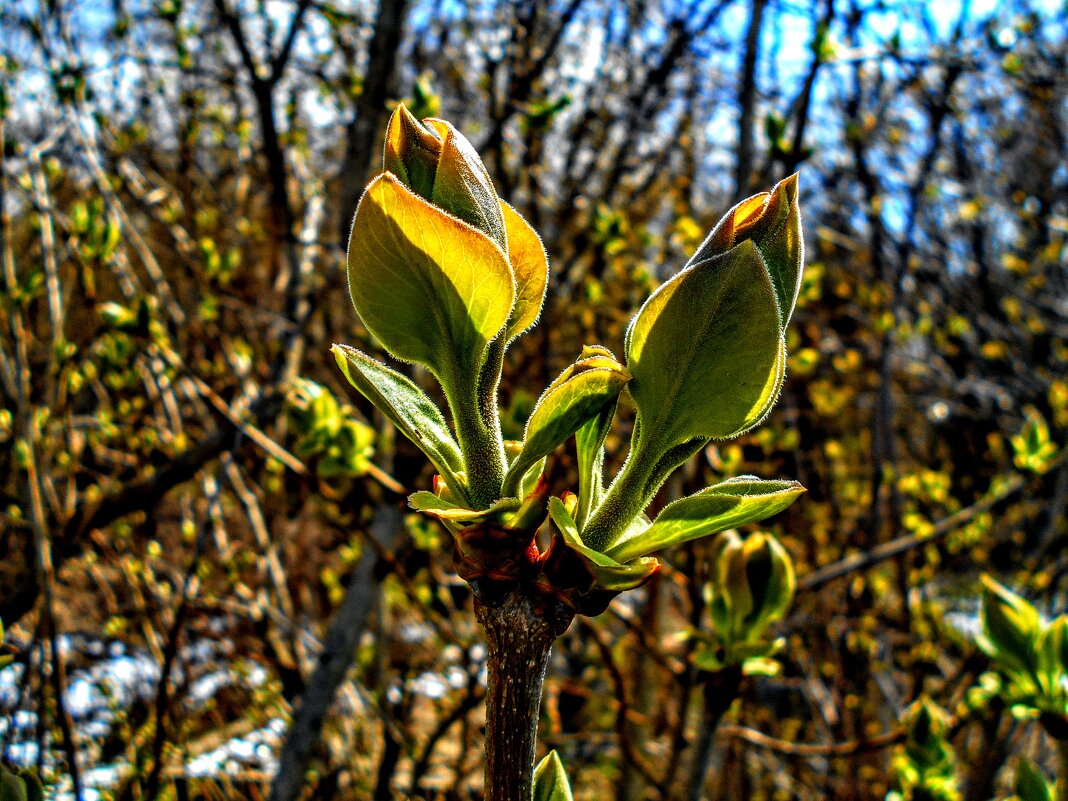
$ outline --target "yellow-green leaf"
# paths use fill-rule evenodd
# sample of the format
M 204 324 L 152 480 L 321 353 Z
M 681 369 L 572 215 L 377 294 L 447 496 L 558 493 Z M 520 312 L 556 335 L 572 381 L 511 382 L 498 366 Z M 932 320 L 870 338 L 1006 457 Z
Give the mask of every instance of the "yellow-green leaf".
M 694 438 L 719 439 L 735 436 L 760 422 L 775 401 L 782 381 L 785 362 L 785 344 L 779 322 L 779 310 L 771 280 L 755 245 L 748 239 L 726 253 L 689 267 L 659 288 L 644 304 L 627 333 L 627 365 L 634 377 L 629 388 L 640 414 L 642 439 L 636 445 L 661 452 Z
M 628 538 L 626 533 L 606 549 L 606 554 L 617 561 L 624 562 L 680 543 L 707 536 L 747 523 L 763 520 L 790 506 L 805 490 L 797 481 L 768 481 L 749 476 L 743 476 L 725 481 L 700 492 L 667 505 L 650 527 Z
M 540 237 L 523 217 L 503 200 L 501 204 L 507 236 L 509 259 L 516 282 L 516 301 L 504 335 L 507 342 L 534 326 L 539 317 L 548 281 L 548 263 L 546 253 Z
M 411 192 L 393 175 L 385 172 L 370 184 L 359 204 L 351 233 L 348 254 L 348 273 L 351 296 L 362 321 L 388 352 L 400 359 L 426 365 L 444 386 L 451 399 L 459 399 L 458 388 L 475 383 L 489 341 L 495 338 L 507 322 L 515 299 L 515 283 L 507 257 L 499 245 L 483 233 L 453 217 Z

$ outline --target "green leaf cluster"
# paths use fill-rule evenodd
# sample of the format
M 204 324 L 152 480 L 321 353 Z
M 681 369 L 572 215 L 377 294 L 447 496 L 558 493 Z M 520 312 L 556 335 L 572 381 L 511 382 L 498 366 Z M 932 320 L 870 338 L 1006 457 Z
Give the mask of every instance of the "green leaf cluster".
M 1044 417 L 1036 409 L 1030 408 L 1025 423 L 1020 433 L 1011 438 L 1015 464 L 1018 468 L 1040 474 L 1045 472 L 1058 451 L 1057 445 L 1051 439 L 1049 427 Z
M 509 343 L 538 320 L 549 270 L 539 237 L 520 215 L 498 198 L 487 172 L 470 143 L 445 120 L 419 120 L 401 104 L 390 119 L 384 150 L 384 172 L 368 186 L 355 215 L 347 257 L 351 298 L 365 326 L 392 357 L 424 366 L 441 384 L 451 421 L 422 389 L 403 374 L 344 344 L 332 349 L 347 379 L 428 456 L 438 473 L 434 493 L 418 492 L 409 500 L 415 509 L 439 519 L 456 537 L 461 553 L 478 563 L 471 573 L 501 575 L 501 565 L 488 565 L 486 526 L 515 534 L 506 559 L 514 561 L 546 519 L 551 523 L 555 547 L 568 550 L 581 569 L 568 568 L 573 589 L 618 591 L 639 585 L 657 570 L 653 552 L 772 516 L 791 504 L 804 490 L 796 481 L 765 481 L 749 476 L 728 480 L 669 505 L 653 522 L 643 512 L 669 473 L 713 440 L 736 436 L 757 424 L 772 407 L 784 379 L 785 331 L 800 288 L 803 249 L 796 175 L 737 205 L 722 219 L 681 272 L 653 293 L 628 326 L 623 363 L 604 347 L 591 345 L 542 392 L 515 447 L 504 442 L 497 398 L 503 354 Z M 627 462 L 606 490 L 604 445 L 622 395 L 629 395 L 637 411 Z M 543 477 L 547 458 L 574 437 L 579 487 L 551 499 Z M 769 606 L 744 624 L 756 639 L 774 615 Z M 767 546 L 781 564 L 778 542 Z M 735 622 L 730 637 L 743 640 Z M 762 597 L 749 604 L 775 603 Z M 464 530 L 482 531 L 465 539 Z
M 1068 615 L 1062 615 L 1046 623 L 1032 604 L 985 574 L 982 578 L 981 615 L 981 632 L 977 638 L 977 645 L 990 657 L 1002 680 L 991 686 L 1020 715 L 1038 717 L 1051 735 L 1060 740 L 1068 740 Z
M 369 185 L 359 204 L 352 227 L 347 262 L 351 298 L 364 324 L 393 357 L 425 366 L 441 384 L 450 409 L 464 465 L 478 463 L 478 471 L 453 470 L 451 485 L 474 505 L 484 509 L 500 497 L 506 466 L 496 400 L 505 346 L 538 320 L 549 271 L 541 240 L 521 215 L 498 198 L 485 168 L 469 142 L 447 122 L 431 118 L 420 122 L 401 104 L 390 119 L 384 154 L 385 171 Z M 335 347 L 335 354 L 349 376 L 362 371 L 369 359 Z M 419 399 L 400 402 L 409 411 L 426 411 L 435 430 L 441 414 Z M 408 396 L 410 383 L 371 367 L 376 376 Z M 448 444 L 430 441 L 424 450 L 433 461 Z M 426 420 L 422 415 L 408 418 L 405 428 L 419 430 Z M 353 381 L 362 393 L 371 378 Z M 382 409 L 393 419 L 404 412 Z M 376 391 L 377 401 L 390 401 Z
M 945 712 L 927 699 L 921 699 L 909 707 L 905 714 L 906 742 L 894 759 L 894 769 L 897 776 L 899 788 L 887 795 L 888 801 L 960 801 L 962 796 L 958 786 L 955 754 L 947 738 L 947 722 Z
M 317 474 L 325 479 L 340 477 L 353 477 L 363 475 L 367 472 L 374 454 L 375 431 L 369 426 L 355 419 L 349 408 L 342 406 L 326 388 L 310 380 L 297 378 L 287 398 L 288 407 L 298 438 L 294 448 L 295 454 L 303 458 L 315 457 Z
M 793 562 L 785 548 L 769 533 L 756 532 L 743 539 L 733 530 L 726 530 L 717 537 L 712 547 L 712 577 L 705 589 L 712 625 L 710 630 L 696 633 L 701 643 L 695 654 L 695 662 L 699 668 L 712 672 L 736 665 L 748 674 L 774 675 L 779 665 L 771 659 L 783 646 L 782 640 L 770 640 L 766 635 L 769 627 L 783 617 L 792 603 L 796 585 Z

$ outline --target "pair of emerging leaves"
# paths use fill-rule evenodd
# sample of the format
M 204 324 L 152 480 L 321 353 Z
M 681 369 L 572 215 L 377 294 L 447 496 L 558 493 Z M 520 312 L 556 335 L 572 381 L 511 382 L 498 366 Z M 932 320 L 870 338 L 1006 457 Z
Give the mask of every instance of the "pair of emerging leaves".
M 734 665 L 741 666 L 745 674 L 774 675 L 780 666 L 770 658 L 782 648 L 782 640 L 768 640 L 765 635 L 769 627 L 784 616 L 792 601 L 796 585 L 793 563 L 787 551 L 772 535 L 762 532 L 753 533 L 744 539 L 732 529 L 719 534 L 711 549 L 711 579 L 705 590 L 712 621 L 711 630 L 697 634 L 702 642 L 695 655 L 697 667 L 714 672 Z

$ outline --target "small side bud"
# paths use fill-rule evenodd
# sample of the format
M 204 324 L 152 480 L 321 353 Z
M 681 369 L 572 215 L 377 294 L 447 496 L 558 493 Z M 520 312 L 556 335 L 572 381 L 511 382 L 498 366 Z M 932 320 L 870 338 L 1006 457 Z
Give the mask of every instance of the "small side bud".
M 743 540 L 732 530 L 719 535 L 713 546 L 714 574 L 715 579 L 711 591 L 711 610 L 713 623 L 722 639 L 734 643 L 753 642 L 759 639 L 771 624 L 782 618 L 792 601 L 795 589 L 795 574 L 790 556 L 771 534 L 756 533 Z
M 746 555 L 745 565 L 749 590 L 753 599 L 753 609 L 745 623 L 751 637 L 760 635 L 773 623 L 781 619 L 788 609 L 793 599 L 796 583 L 792 560 L 781 544 L 769 534 L 755 533 L 747 539 L 744 548 Z

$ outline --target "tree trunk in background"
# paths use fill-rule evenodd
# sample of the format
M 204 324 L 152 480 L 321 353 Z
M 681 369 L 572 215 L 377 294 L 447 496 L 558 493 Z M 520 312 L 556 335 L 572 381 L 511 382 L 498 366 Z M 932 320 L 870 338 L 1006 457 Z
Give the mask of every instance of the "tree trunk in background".
M 329 708 L 355 657 L 357 645 L 369 614 L 378 596 L 379 582 L 374 576 L 380 558 L 374 549 L 368 546 L 350 581 L 344 600 L 329 628 L 318 663 L 308 683 L 279 756 L 279 767 L 271 787 L 269 801 L 295 801 L 304 790 L 304 778 Z M 394 503 L 382 503 L 371 525 L 375 540 L 388 548 L 395 543 L 402 528 L 402 514 Z
M 347 243 L 352 219 L 356 206 L 371 173 L 376 170 L 381 157 L 381 138 L 378 134 L 387 118 L 387 103 L 402 39 L 408 0 L 380 0 L 369 50 L 362 92 L 354 105 L 354 118 L 347 128 L 345 157 L 340 175 L 339 241 L 343 247 Z
M 736 199 L 749 195 L 751 180 L 754 169 L 754 139 L 753 134 L 756 98 L 756 70 L 760 46 L 760 38 L 764 12 L 767 0 L 752 0 L 743 58 L 741 82 L 738 90 L 739 122 L 737 154 L 735 175 Z

